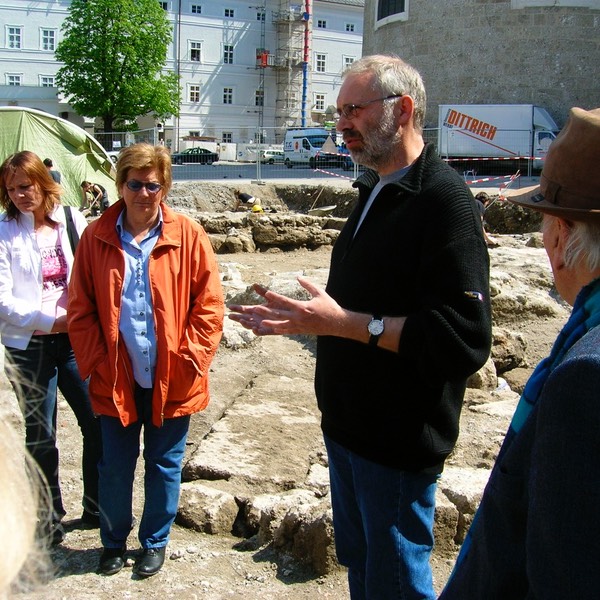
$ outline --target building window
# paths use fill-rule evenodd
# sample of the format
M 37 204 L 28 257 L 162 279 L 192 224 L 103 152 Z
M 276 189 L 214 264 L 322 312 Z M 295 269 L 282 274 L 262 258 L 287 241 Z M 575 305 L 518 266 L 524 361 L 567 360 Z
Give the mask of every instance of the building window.
M 223 104 L 233 104 L 233 88 L 227 87 L 223 89 Z
M 196 103 L 200 102 L 200 85 L 194 84 L 190 84 L 188 89 L 189 91 L 189 95 L 188 95 L 190 104 L 191 103 Z
M 355 25 L 352 23 L 346 23 L 345 27 L 345 31 L 348 32 L 354 32 L 355 30 Z
M 324 73 L 326 70 L 326 55 L 324 54 L 317 53 L 315 57 L 315 68 L 316 72 L 319 72 Z
M 39 78 L 39 83 L 40 87 L 56 87 L 55 84 L 55 77 L 53 76 L 40 75 Z
M 377 5 L 377 21 L 390 17 L 406 15 L 408 11 L 408 0 L 378 0 Z
M 255 106 L 264 106 L 264 90 L 255 90 Z
M 320 20 L 317 20 L 317 28 L 323 28 L 323 29 L 327 28 L 327 21 L 322 19 L 318 19 Z
M 202 13 L 202 9 L 201 5 L 197 4 L 192 4 L 191 7 L 191 13 L 194 14 L 200 14 Z
M 257 21 L 263 21 L 263 23 L 266 19 L 266 12 L 262 10 L 258 10 L 260 11 L 257 11 Z
M 54 51 L 56 48 L 56 30 L 50 29 L 41 29 L 41 49 L 48 51 Z
M 197 62 L 202 62 L 202 43 L 197 41 L 189 41 L 189 51 L 190 61 Z
M 21 86 L 22 84 L 22 75 L 20 74 L 13 74 L 7 73 L 6 76 L 6 85 L 11 86 Z
M 18 49 L 22 48 L 22 27 L 12 26 L 7 26 L 6 29 L 7 43 L 7 47 L 13 49 Z
M 234 9 L 229 8 L 225 8 L 224 10 L 224 14 L 225 18 L 234 18 Z
M 314 110 L 317 111 L 321 112 L 325 110 L 325 94 L 320 93 L 316 93 L 314 96 Z
M 188 137 L 200 137 L 200 131 L 189 131 Z
M 355 57 L 345 56 L 343 58 L 344 70 L 350 67 L 353 63 L 355 61 Z
M 168 10 L 168 2 L 165 2 L 159 1 L 159 4 L 162 9 L 166 11 Z
M 233 45 L 224 44 L 223 49 L 223 63 L 226 64 L 233 64 Z
M 222 132 L 222 140 L 221 138 L 222 143 L 233 143 L 233 133 L 231 132 Z

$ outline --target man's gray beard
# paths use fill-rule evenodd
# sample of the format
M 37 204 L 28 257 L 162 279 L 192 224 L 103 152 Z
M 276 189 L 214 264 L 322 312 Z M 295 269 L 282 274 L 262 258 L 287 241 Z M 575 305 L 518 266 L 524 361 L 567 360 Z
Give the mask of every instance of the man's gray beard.
M 354 162 L 377 171 L 394 160 L 395 149 L 399 142 L 399 137 L 397 129 L 394 122 L 393 107 L 390 106 L 391 110 L 386 107 L 384 109 L 382 118 L 374 129 L 368 136 L 362 138 L 363 148 L 359 150 L 355 150 L 351 151 L 351 155 Z

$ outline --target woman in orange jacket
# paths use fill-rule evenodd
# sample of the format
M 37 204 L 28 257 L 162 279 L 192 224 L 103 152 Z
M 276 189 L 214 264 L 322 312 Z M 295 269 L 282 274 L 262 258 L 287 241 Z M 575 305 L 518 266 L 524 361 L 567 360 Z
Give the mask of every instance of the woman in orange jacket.
M 170 529 L 177 512 L 182 464 L 190 415 L 205 408 L 208 402 L 208 370 L 221 338 L 224 307 L 217 263 L 209 240 L 201 225 L 171 210 L 164 202 L 172 183 L 171 162 L 167 148 L 141 143 L 122 150 L 117 165 L 117 188 L 121 199 L 105 211 L 101 218 L 89 226 L 79 243 L 70 288 L 68 315 L 69 333 L 82 377 L 90 376 L 90 393 L 94 412 L 100 415 L 104 452 L 100 467 L 100 530 L 104 551 L 100 560 L 100 572 L 110 576 L 124 567 L 127 538 L 132 526 L 132 490 L 142 428 L 144 433 L 145 499 L 138 535 L 142 551 L 133 568 L 142 578 L 156 574 L 163 565 Z

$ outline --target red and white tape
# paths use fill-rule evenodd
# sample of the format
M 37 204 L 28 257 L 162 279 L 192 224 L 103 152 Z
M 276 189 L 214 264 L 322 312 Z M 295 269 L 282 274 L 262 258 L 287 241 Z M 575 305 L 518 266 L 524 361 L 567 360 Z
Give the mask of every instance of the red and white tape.
M 520 171 L 518 171 L 513 175 L 512 175 L 510 179 L 507 183 L 500 186 L 499 189 L 499 200 L 506 200 L 506 198 L 503 194 L 503 190 L 504 191 L 515 181 L 520 177 Z
M 354 180 L 354 178 L 336 173 L 335 172 L 331 172 L 321 169 L 313 169 L 314 172 L 319 172 L 324 173 L 328 175 L 333 176 L 344 179 L 350 180 Z
M 493 181 L 501 179 L 507 179 L 515 176 L 513 175 L 508 175 L 506 176 L 500 176 L 483 178 L 479 179 L 469 180 L 465 180 L 465 183 L 469 185 L 477 183 L 481 183 L 486 182 Z
M 482 157 L 446 158 L 442 158 L 446 162 L 461 162 L 484 161 L 496 161 L 519 160 L 544 160 L 546 157 L 538 157 L 516 156 L 511 156 L 509 157 Z

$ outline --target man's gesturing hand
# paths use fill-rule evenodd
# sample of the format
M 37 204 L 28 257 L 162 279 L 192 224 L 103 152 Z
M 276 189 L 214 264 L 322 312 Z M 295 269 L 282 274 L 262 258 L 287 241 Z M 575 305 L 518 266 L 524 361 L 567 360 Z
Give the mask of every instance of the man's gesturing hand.
M 346 313 L 323 289 L 316 286 L 303 277 L 298 277 L 298 282 L 313 297 L 309 300 L 305 301 L 294 300 L 272 291 L 258 284 L 253 285 L 255 292 L 265 299 L 265 303 L 260 305 L 231 305 L 229 317 L 257 335 L 264 335 L 285 334 L 342 335 Z

